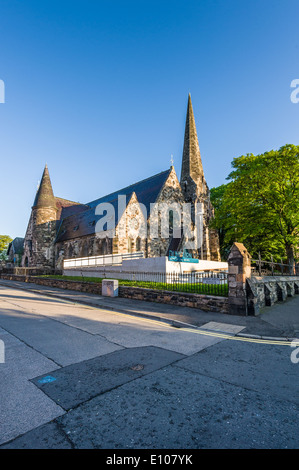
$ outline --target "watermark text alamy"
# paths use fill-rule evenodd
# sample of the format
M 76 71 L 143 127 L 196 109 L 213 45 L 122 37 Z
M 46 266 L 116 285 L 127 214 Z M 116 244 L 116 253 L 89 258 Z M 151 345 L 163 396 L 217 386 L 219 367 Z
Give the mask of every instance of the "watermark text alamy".
M 5 86 L 4 81 L 0 79 L 0 104 L 6 103 L 5 102 Z

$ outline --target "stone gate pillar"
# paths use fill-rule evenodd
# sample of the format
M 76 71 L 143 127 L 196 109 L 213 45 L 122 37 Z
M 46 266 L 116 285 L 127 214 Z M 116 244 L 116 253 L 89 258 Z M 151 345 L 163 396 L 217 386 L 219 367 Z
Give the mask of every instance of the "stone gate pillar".
M 230 251 L 228 258 L 228 285 L 229 313 L 235 315 L 248 315 L 246 291 L 245 287 L 246 283 L 246 278 L 251 278 L 251 257 L 247 250 L 243 244 L 235 242 Z

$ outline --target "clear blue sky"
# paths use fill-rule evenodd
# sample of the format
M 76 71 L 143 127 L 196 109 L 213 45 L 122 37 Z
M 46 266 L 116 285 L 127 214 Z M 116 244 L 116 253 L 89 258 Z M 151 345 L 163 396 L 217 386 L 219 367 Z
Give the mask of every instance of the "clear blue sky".
M 191 93 L 206 179 L 210 187 L 222 184 L 230 171 L 232 159 L 246 153 L 258 154 L 288 143 L 299 144 L 299 105 L 291 102 L 291 81 L 299 77 L 299 0 L 165 0 L 104 0 L 0 0 L 0 79 L 5 81 L 6 103 L 0 104 L 1 206 L 0 234 L 24 236 L 36 190 L 44 165 L 48 164 L 55 195 L 84 203 L 169 168 L 172 153 L 176 172 L 180 175 L 187 97 Z

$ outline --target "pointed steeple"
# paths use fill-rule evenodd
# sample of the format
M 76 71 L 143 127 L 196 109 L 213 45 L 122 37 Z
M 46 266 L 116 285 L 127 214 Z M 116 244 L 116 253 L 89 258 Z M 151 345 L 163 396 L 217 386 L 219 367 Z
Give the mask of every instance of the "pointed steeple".
M 189 94 L 188 100 L 186 120 L 184 142 L 182 163 L 181 176 L 181 186 L 184 193 L 190 193 L 191 187 L 192 186 L 196 185 L 198 194 L 205 192 L 206 188 L 202 163 L 196 128 L 190 92 Z
M 54 196 L 51 182 L 48 167 L 46 163 L 42 177 L 41 182 L 37 191 L 33 206 L 34 208 L 49 207 L 56 207 L 55 198 Z

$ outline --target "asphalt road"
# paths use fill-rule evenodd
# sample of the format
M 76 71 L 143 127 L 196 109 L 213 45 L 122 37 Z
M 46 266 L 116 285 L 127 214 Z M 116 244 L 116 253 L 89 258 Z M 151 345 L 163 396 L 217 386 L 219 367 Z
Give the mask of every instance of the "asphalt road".
M 139 317 L 117 311 L 89 306 L 0 285 L 0 336 L 5 352 L 5 361 L 0 364 L 0 443 L 2 449 L 38 448 L 175 449 L 299 448 L 299 393 L 299 363 L 291 362 L 291 353 L 295 351 L 287 342 L 250 340 L 236 336 L 244 327 L 234 323 L 234 318 L 228 323 L 210 321 L 198 328 L 174 327 L 167 321 Z

